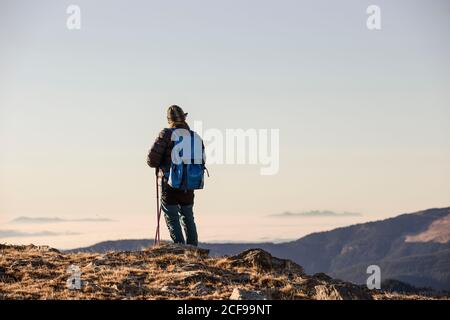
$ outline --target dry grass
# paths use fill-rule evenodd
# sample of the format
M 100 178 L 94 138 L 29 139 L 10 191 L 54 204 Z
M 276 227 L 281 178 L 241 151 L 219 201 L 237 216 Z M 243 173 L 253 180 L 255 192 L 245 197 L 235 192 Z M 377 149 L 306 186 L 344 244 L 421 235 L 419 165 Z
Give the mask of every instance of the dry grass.
M 152 249 L 135 252 L 112 252 L 104 254 L 86 253 L 64 254 L 48 247 L 28 246 L 14 246 L 0 245 L 0 299 L 228 299 L 234 288 L 239 288 L 262 292 L 266 297 L 274 299 L 309 299 L 322 298 L 315 289 L 317 285 L 328 286 L 334 291 L 336 287 L 355 292 L 356 297 L 367 298 L 367 292 L 355 285 L 305 275 L 300 267 L 286 260 L 274 258 L 262 250 L 250 251 L 235 257 L 223 258 L 209 258 L 206 250 L 174 245 L 165 245 Z M 66 282 L 70 275 L 66 270 L 72 264 L 80 267 L 82 284 L 80 291 L 68 289 Z M 380 295 L 374 298 L 399 298 Z

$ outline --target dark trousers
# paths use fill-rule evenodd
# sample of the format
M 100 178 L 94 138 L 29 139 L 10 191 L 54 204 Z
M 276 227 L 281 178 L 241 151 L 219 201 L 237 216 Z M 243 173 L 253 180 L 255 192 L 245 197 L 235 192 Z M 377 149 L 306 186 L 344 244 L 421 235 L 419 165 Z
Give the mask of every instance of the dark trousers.
M 193 208 L 193 204 L 184 205 L 172 204 L 168 204 L 164 201 L 162 201 L 161 208 L 164 213 L 165 218 L 166 222 L 170 235 L 172 239 L 175 243 L 186 244 L 197 246 L 198 244 L 198 239 L 196 225 L 194 219 Z M 182 227 L 186 236 L 186 243 L 182 231 Z

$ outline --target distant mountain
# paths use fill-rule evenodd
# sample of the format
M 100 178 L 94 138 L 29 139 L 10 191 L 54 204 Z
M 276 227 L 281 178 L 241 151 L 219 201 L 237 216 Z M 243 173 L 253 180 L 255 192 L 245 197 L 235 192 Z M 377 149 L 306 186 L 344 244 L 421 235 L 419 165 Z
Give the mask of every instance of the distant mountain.
M 433 233 L 437 226 L 446 222 L 450 214 L 450 207 L 441 209 L 432 209 L 410 214 L 404 214 L 393 218 L 336 229 L 331 231 L 312 234 L 295 241 L 281 245 L 277 254 L 282 257 L 287 257 L 303 265 L 308 272 L 326 272 L 332 276 L 359 283 L 365 282 L 367 278 L 366 267 L 373 264 L 380 266 L 382 279 L 396 279 L 420 287 L 432 287 L 436 289 L 450 289 L 450 245 L 448 241 L 443 243 L 437 239 L 445 238 L 444 231 L 436 238 L 431 238 L 427 241 L 423 240 L 423 235 Z M 450 227 L 445 231 L 450 234 Z
M 366 270 L 369 265 L 378 265 L 381 269 L 382 280 L 395 279 L 417 287 L 429 287 L 440 290 L 450 290 L 450 208 L 440 208 L 427 210 L 409 214 L 403 214 L 393 218 L 344 227 L 325 232 L 314 233 L 294 241 L 283 243 L 244 243 L 234 244 L 216 243 L 212 244 L 202 243 L 201 246 L 210 250 L 212 255 L 232 255 L 250 248 L 260 248 L 267 251 L 276 256 L 292 260 L 302 265 L 308 273 L 324 272 L 333 277 L 356 283 L 365 283 L 368 276 Z M 123 240 L 103 242 L 90 247 L 71 250 L 71 252 L 86 251 L 103 252 L 113 250 L 139 250 L 152 244 L 152 240 L 143 240 Z
M 122 240 L 118 240 L 106 241 L 100 242 L 91 246 L 73 249 L 67 250 L 63 250 L 64 252 L 69 253 L 88 252 L 103 253 L 111 251 L 138 251 L 147 248 L 152 245 L 154 241 L 149 239 L 126 239 Z

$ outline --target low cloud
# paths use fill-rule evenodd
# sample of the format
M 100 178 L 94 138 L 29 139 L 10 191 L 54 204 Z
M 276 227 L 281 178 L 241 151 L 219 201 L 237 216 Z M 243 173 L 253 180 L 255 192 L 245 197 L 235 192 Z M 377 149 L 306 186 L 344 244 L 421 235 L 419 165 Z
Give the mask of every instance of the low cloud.
M 279 217 L 283 218 L 298 217 L 358 217 L 363 215 L 359 213 L 347 212 L 336 212 L 328 210 L 310 210 L 312 211 L 296 212 L 297 213 L 289 212 L 287 211 L 282 213 L 269 215 L 271 217 Z
M 23 237 L 36 237 L 57 236 L 78 235 L 81 233 L 69 232 L 52 232 L 48 231 L 28 232 L 24 232 L 17 230 L 0 230 L 0 238 L 4 238 Z
M 33 217 L 21 216 L 10 221 L 10 223 L 19 224 L 38 224 L 53 223 L 76 222 L 110 222 L 114 221 L 114 220 L 106 218 L 89 218 L 71 219 L 67 219 L 56 217 Z
M 296 238 L 278 238 L 264 237 L 260 237 L 259 239 L 258 237 L 258 242 L 262 242 L 277 243 L 277 244 L 280 243 L 290 242 L 298 239 L 298 237 Z

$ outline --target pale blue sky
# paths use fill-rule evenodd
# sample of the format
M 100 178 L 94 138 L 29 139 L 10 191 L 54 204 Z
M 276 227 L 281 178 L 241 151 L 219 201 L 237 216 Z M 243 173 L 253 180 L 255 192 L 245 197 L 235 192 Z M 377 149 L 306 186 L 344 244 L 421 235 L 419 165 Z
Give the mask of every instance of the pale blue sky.
M 450 41 L 450 3 L 446 1 L 171 1 L 0 1 L 0 215 L 5 221 L 17 216 L 109 216 L 120 219 L 126 216 L 128 232 L 123 237 L 136 236 L 134 220 L 148 221 L 148 229 L 153 229 L 154 199 L 153 172 L 145 166 L 145 155 L 156 134 L 165 123 L 165 110 L 169 104 L 179 104 L 189 112 L 189 120 L 203 120 L 205 128 L 280 128 L 280 171 L 277 176 L 261 177 L 257 166 L 212 166 L 206 189 L 197 193 L 198 222 L 203 228 L 229 239 L 238 236 L 213 223 L 229 217 L 260 217 L 285 211 L 322 210 L 361 212 L 364 216 L 353 221 L 376 219 L 435 206 L 447 206 L 450 198 Z M 382 15 L 382 31 L 369 31 L 366 27 L 366 7 L 371 4 L 380 5 Z M 66 29 L 66 8 L 70 3 L 81 7 L 82 27 L 78 32 Z M 326 218 L 307 226 L 299 219 L 299 235 L 343 223 Z M 280 229 L 265 237 L 280 238 L 284 232 Z M 253 232 L 262 237 L 266 229 Z

